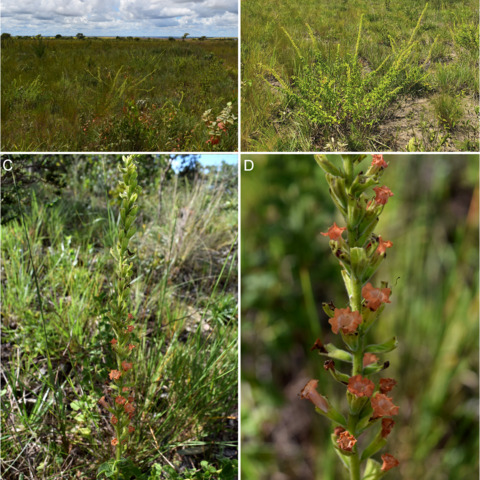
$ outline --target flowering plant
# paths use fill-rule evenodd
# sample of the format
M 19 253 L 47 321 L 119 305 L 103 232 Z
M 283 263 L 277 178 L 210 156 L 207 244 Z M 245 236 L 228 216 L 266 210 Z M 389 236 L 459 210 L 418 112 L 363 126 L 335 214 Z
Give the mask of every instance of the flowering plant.
M 129 249 L 129 243 L 136 231 L 135 221 L 138 210 L 136 203 L 141 190 L 137 183 L 137 174 L 134 156 L 123 157 L 123 164 L 118 167 L 124 178 L 119 185 L 121 202 L 119 224 L 118 239 L 115 248 L 111 249 L 111 253 L 115 261 L 115 278 L 113 282 L 114 289 L 110 302 L 110 311 L 108 319 L 112 329 L 112 337 L 110 344 L 115 356 L 116 368 L 111 370 L 109 374 L 110 383 L 109 388 L 109 394 L 112 404 L 108 402 L 104 395 L 99 401 L 100 405 L 106 409 L 111 414 L 110 421 L 115 432 L 110 444 L 115 448 L 115 460 L 112 464 L 108 463 L 100 466 L 99 473 L 111 472 L 117 480 L 119 473 L 118 468 L 124 460 L 122 456 L 126 444 L 135 430 L 132 421 L 135 413 L 134 370 L 134 362 L 131 357 L 135 347 L 132 337 L 135 328 L 132 315 L 129 311 L 129 290 L 132 273 L 131 253 Z
M 389 199 L 393 194 L 387 186 L 379 186 L 382 174 L 388 165 L 382 155 L 373 155 L 368 170 L 356 173 L 356 167 L 368 156 L 364 155 L 342 155 L 343 165 L 339 167 L 336 155 L 316 155 L 316 161 L 325 172 L 332 199 L 343 216 L 346 226 L 341 227 L 334 223 L 323 235 L 329 238 L 331 250 L 339 262 L 349 301 L 345 308 L 338 308 L 332 302 L 323 304 L 333 333 L 341 336 L 345 347 L 339 348 L 331 344 L 323 345 L 319 338 L 312 348 L 327 357 L 324 367 L 334 379 L 345 386 L 349 412 L 346 417 L 331 404 L 329 400 L 317 392 L 318 380 L 310 380 L 300 394 L 301 398 L 310 400 L 315 406 L 317 412 L 329 418 L 334 423 L 334 430 L 331 438 L 339 458 L 348 471 L 350 480 L 376 480 L 382 478 L 387 471 L 399 464 L 398 460 L 388 453 L 382 454 L 383 465 L 371 457 L 384 447 L 395 422 L 392 417 L 398 414 L 399 407 L 394 404 L 389 394 L 396 384 L 395 379 L 383 378 L 376 382 L 373 377 L 388 367 L 389 362 L 382 362 L 378 356 L 396 348 L 397 342 L 395 336 L 382 344 L 367 344 L 367 333 L 375 323 L 390 299 L 391 290 L 383 281 L 380 288 L 373 287 L 370 279 L 386 256 L 386 250 L 392 247 L 392 242 L 383 240 L 381 236 L 374 233 L 380 215 Z M 337 369 L 336 360 L 350 365 L 350 375 Z M 377 427 L 377 433 L 368 439 L 367 432 Z M 366 462 L 362 477 L 362 464 Z
M 208 128 L 208 133 L 211 137 L 205 142 L 208 144 L 215 145 L 219 143 L 223 134 L 228 136 L 228 129 L 235 124 L 237 118 L 232 111 L 232 102 L 228 102 L 227 105 L 215 119 L 212 113 L 212 109 L 209 109 L 203 113 L 202 120 Z

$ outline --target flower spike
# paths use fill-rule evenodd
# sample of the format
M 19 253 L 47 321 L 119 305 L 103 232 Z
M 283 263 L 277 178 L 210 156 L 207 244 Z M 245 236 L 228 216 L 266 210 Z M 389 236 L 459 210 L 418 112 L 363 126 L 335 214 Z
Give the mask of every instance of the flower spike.
M 371 278 L 385 259 L 387 250 L 393 247 L 393 242 L 374 233 L 379 217 L 393 192 L 386 186 L 380 184 L 380 180 L 389 164 L 381 153 L 372 156 L 362 155 L 338 155 L 338 165 L 335 165 L 335 155 L 316 155 L 316 161 L 325 172 L 331 198 L 346 222 L 345 227 L 340 227 L 335 223 L 320 234 L 329 238 L 332 251 L 341 268 L 342 277 L 348 294 L 348 304 L 343 308 L 336 308 L 332 302 L 322 304 L 333 333 L 339 336 L 345 345 L 343 349 L 317 339 L 311 349 L 328 358 L 322 366 L 337 381 L 345 387 L 348 406 L 348 419 L 333 407 L 329 400 L 317 392 L 318 380 L 310 380 L 300 394 L 301 398 L 310 400 L 316 407 L 317 412 L 322 413 L 334 423 L 331 438 L 337 453 L 348 471 L 350 480 L 372 479 L 377 480 L 400 463 L 391 454 L 382 455 L 383 465 L 372 458 L 384 447 L 395 423 L 391 417 L 399 413 L 399 408 L 387 394 L 395 387 L 396 381 L 391 378 L 375 378 L 377 374 L 389 366 L 389 361 L 380 357 L 397 347 L 396 336 L 381 344 L 368 344 L 366 334 L 378 319 L 386 306 L 391 303 L 390 298 L 392 291 L 382 282 L 382 288 L 372 287 Z M 348 375 L 342 372 L 344 364 L 350 365 L 352 372 Z M 358 166 L 367 158 L 371 159 L 366 169 Z M 368 441 L 358 441 L 360 435 L 370 437 Z M 373 435 L 367 434 L 370 429 L 376 429 Z M 361 462 L 367 462 L 364 469 Z

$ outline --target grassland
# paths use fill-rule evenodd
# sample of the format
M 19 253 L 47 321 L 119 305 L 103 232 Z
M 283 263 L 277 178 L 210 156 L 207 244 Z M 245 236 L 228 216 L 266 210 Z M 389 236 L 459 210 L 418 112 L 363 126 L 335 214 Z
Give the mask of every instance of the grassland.
M 242 151 L 478 151 L 478 103 L 479 99 L 478 62 L 479 57 L 478 28 L 478 3 L 474 0 L 434 0 L 430 2 L 420 23 L 418 23 L 426 3 L 418 0 L 321 0 L 313 2 L 242 0 Z
M 1 396 L 2 447 L 1 468 L 3 479 L 95 479 L 98 466 L 112 457 L 112 429 L 107 412 L 98 404 L 114 361 L 110 346 L 112 332 L 105 315 L 112 286 L 113 259 L 108 250 L 116 243 L 118 206 L 116 186 L 119 177 L 115 167 L 119 158 L 95 156 L 14 156 L 18 197 L 9 174 L 2 175 L 3 224 L 2 229 L 2 343 Z M 139 179 L 142 189 L 137 230 L 131 248 L 135 250 L 133 283 L 129 300 L 136 324 L 135 357 L 136 404 L 135 431 L 126 454 L 138 467 L 137 480 L 183 479 L 208 480 L 236 478 L 237 426 L 237 260 L 236 255 L 237 221 L 236 168 L 188 179 L 167 171 L 164 157 L 140 158 Z M 54 380 L 48 377 L 50 358 Z
M 394 243 L 372 284 L 387 280 L 392 290 L 391 303 L 385 309 L 369 341 L 379 343 L 396 334 L 399 348 L 381 359 L 391 361 L 385 376 L 399 380 L 392 396 L 400 409 L 386 450 L 400 460 L 400 465 L 384 477 L 392 480 L 421 478 L 427 480 L 475 479 L 479 476 L 478 373 L 478 227 L 478 155 L 406 155 L 385 155 L 390 164 L 381 180 L 394 192 L 383 212 L 376 232 Z M 242 479 L 268 479 L 339 480 L 345 478 L 346 470 L 340 465 L 330 438 L 330 422 L 314 412 L 309 403 L 299 398 L 298 394 L 310 378 L 319 379 L 319 392 L 346 411 L 345 388 L 333 383 L 323 366 L 324 358 L 309 350 L 318 337 L 325 343 L 337 341 L 321 305 L 322 301 L 348 302 L 337 263 L 321 233 L 334 221 L 343 226 L 343 221 L 330 198 L 323 172 L 310 155 L 244 155 L 255 162 L 254 171 L 242 173 L 242 257 L 241 261 L 242 289 Z
M 2 151 L 156 151 L 237 151 L 237 39 L 218 39 L 171 41 L 161 39 L 93 38 L 13 38 L 2 39 Z M 224 110 L 224 129 L 212 124 L 221 115 Z M 202 117 L 210 109 L 210 114 Z

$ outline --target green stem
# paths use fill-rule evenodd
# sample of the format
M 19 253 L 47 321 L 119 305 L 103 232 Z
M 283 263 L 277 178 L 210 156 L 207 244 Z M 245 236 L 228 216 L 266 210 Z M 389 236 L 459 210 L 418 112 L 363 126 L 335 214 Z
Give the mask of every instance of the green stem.
M 350 480 L 360 480 L 360 458 L 358 453 L 355 454 L 349 457 L 350 459 Z
M 356 247 L 357 239 L 355 228 L 354 219 L 356 204 L 355 199 L 351 192 L 351 188 L 353 180 L 354 170 L 352 156 L 343 157 L 344 167 L 346 174 L 348 203 L 347 208 L 347 232 L 349 249 Z M 350 306 L 351 310 L 361 312 L 362 300 L 361 291 L 362 285 L 360 280 L 352 270 L 350 277 Z M 363 373 L 364 340 L 360 332 L 358 342 L 358 346 L 353 355 L 352 377 Z M 350 480 L 360 480 L 360 466 L 361 460 L 358 452 L 350 456 Z M 348 422 L 348 430 L 352 435 L 356 435 L 356 429 L 359 417 L 358 413 L 356 414 L 349 413 Z
M 343 160 L 344 169 L 346 174 L 346 179 L 350 187 L 353 181 L 354 166 L 353 168 L 353 157 L 349 155 L 345 156 L 342 156 Z
M 358 349 L 354 352 L 353 361 L 352 374 L 353 376 L 358 375 L 363 373 L 363 358 L 364 354 L 363 350 L 364 348 L 363 342 L 363 338 L 359 339 Z

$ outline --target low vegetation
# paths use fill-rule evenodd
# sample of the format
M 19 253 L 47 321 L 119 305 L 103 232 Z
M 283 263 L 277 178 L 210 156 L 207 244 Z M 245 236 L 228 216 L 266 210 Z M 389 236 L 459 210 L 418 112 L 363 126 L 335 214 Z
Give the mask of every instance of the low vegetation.
M 18 38 L 3 34 L 2 42 L 2 147 L 7 151 L 237 151 L 237 39 L 195 39 L 179 40 L 132 38 L 90 38 L 79 34 L 73 38 L 62 37 L 48 38 L 36 37 Z M 210 111 L 210 119 L 203 118 L 206 111 Z M 212 121 L 215 125 L 212 134 Z

